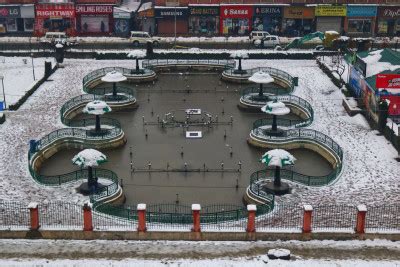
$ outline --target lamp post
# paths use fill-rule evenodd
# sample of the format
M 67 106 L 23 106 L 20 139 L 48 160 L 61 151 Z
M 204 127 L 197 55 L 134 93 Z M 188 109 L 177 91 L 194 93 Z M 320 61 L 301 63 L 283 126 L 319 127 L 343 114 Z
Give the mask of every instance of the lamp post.
M 31 55 L 31 60 L 32 64 L 33 78 L 35 82 L 35 74 L 34 65 L 33 58 L 34 54 L 32 52 Z
M 5 95 L 4 80 L 4 76 L 2 75 L 0 75 L 0 78 L 2 82 L 2 89 L 3 95 L 4 105 L 4 109 L 6 109 L 6 100 Z
M 177 36 L 176 28 L 177 24 L 176 26 L 176 4 L 175 4 L 174 19 L 174 49 L 176 49 L 176 34 Z

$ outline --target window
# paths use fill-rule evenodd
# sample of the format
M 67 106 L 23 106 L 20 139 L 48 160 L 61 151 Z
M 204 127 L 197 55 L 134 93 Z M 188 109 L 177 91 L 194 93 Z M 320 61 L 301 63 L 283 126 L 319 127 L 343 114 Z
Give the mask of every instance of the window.
M 25 18 L 27 19 L 24 19 L 24 30 L 27 31 L 33 31 L 34 23 L 34 19 L 29 18 Z
M 371 21 L 370 19 L 366 19 L 362 20 L 363 19 L 357 20 L 351 19 L 353 20 L 349 20 L 348 27 L 348 32 L 351 33 L 371 33 Z
M 7 19 L 6 23 L 7 31 L 17 31 L 17 26 L 16 19 Z

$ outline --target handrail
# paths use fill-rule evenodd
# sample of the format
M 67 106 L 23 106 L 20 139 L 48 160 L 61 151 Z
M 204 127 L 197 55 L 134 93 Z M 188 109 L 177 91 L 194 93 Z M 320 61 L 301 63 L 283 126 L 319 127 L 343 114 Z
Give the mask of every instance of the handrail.
M 143 63 L 142 64 L 143 68 L 148 68 L 150 69 L 157 66 L 174 65 L 213 65 L 222 66 L 226 69 L 230 69 L 235 67 L 235 60 L 231 59 L 225 60 L 200 59 L 146 59 L 141 62 Z

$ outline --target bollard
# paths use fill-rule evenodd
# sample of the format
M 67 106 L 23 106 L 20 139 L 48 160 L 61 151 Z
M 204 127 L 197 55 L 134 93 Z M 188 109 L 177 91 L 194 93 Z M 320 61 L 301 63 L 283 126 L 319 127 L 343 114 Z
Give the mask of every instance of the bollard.
M 312 218 L 312 214 L 313 208 L 311 205 L 304 205 L 303 225 L 303 233 L 311 233 Z
M 92 214 L 92 206 L 90 202 L 89 201 L 85 203 L 83 207 L 83 216 L 84 224 L 83 231 L 93 231 Z
M 137 227 L 138 232 L 146 232 L 147 228 L 146 227 L 146 204 L 139 204 L 137 205 L 138 219 L 138 229 Z
M 357 218 L 355 232 L 358 234 L 364 234 L 365 232 L 366 215 L 367 211 L 367 207 L 364 205 L 358 205 L 357 208 L 358 212 L 357 214 Z
M 193 223 L 192 233 L 193 232 L 201 232 L 200 225 L 200 212 L 201 208 L 200 204 L 192 204 Z
M 255 231 L 255 217 L 257 208 L 256 205 L 252 204 L 248 205 L 247 204 L 248 218 L 248 219 L 246 231 L 250 233 L 256 232 Z
M 30 202 L 32 203 L 29 203 L 28 207 L 30 211 L 30 230 L 34 230 L 34 231 L 39 229 L 40 225 L 39 224 L 39 216 L 38 207 L 38 203 L 34 202 Z

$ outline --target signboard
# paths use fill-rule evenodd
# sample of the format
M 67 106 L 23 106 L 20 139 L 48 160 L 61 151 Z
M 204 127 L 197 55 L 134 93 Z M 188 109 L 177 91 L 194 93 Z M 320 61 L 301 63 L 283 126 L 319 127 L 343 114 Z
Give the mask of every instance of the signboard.
M 113 6 L 109 5 L 77 5 L 76 8 L 76 13 L 79 14 L 108 14 L 113 13 Z
M 191 15 L 208 16 L 206 15 L 215 16 L 219 16 L 219 7 L 206 7 L 193 6 L 189 7 L 189 14 Z
M 181 17 L 187 17 L 189 12 L 188 13 L 188 8 L 156 8 L 155 11 L 155 17 L 160 18 L 174 18 L 175 16 L 180 18 Z
M 365 83 L 360 74 L 352 65 L 350 68 L 350 72 L 349 83 L 352 90 L 356 97 L 360 97 L 362 89 L 363 89 Z
M 375 6 L 347 6 L 347 17 L 376 17 L 377 13 L 377 7 Z
M 36 18 L 74 18 L 75 16 L 75 10 L 74 5 L 53 4 L 51 5 L 42 4 L 38 4 L 37 6 L 36 4 Z
M 298 7 L 294 6 L 292 7 L 285 7 L 284 10 L 284 18 L 295 19 L 313 19 L 314 17 L 314 10 L 313 8 L 303 7 Z
M 315 16 L 323 16 L 340 17 L 344 17 L 347 15 L 347 11 L 346 6 L 317 6 L 315 10 Z
M 354 66 L 365 78 L 366 76 L 367 64 L 358 56 L 356 56 L 354 64 Z
M 4 102 L 2 101 L 0 101 L 0 111 L 3 111 L 4 109 Z
M 253 7 L 251 6 L 221 6 L 220 13 L 220 17 L 223 18 L 251 18 L 253 15 Z
M 260 6 L 256 6 L 254 9 L 254 14 L 260 16 L 260 15 L 277 16 L 281 16 L 282 14 L 282 8 L 278 7 L 272 7 Z
M 20 13 L 20 7 L 16 6 L 0 6 L 0 17 L 15 18 L 19 18 L 21 14 Z
M 383 6 L 378 8 L 378 16 L 379 18 L 396 19 L 400 18 L 400 7 L 390 6 L 385 7 Z
M 114 8 L 113 11 L 113 16 L 114 18 L 123 19 L 130 19 L 131 17 L 131 12 L 125 11 L 120 9 Z
M 377 89 L 400 89 L 400 79 L 400 74 L 377 74 L 376 79 L 376 87 Z M 400 90 L 399 90 L 399 92 L 400 94 Z

